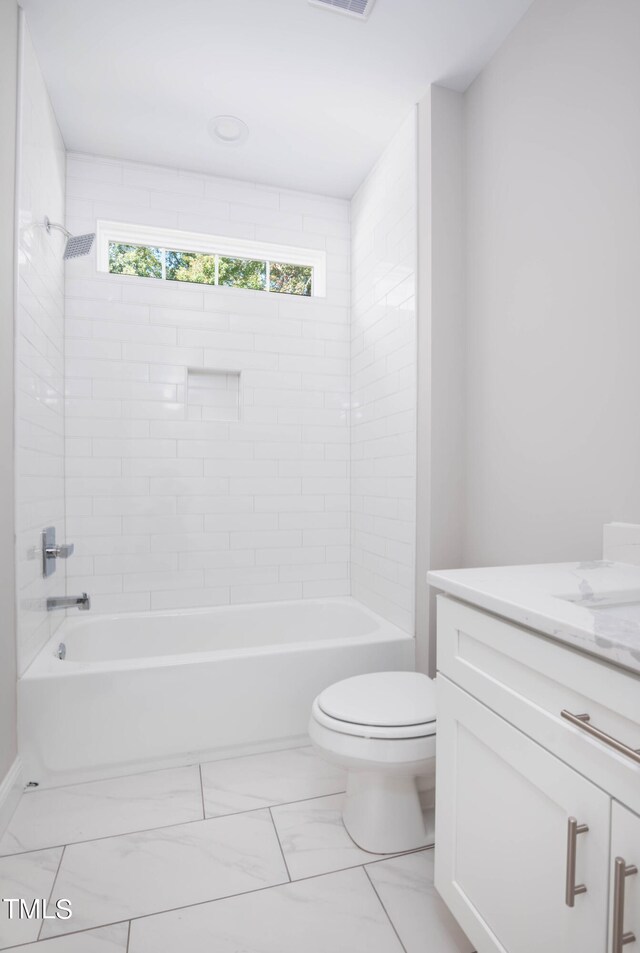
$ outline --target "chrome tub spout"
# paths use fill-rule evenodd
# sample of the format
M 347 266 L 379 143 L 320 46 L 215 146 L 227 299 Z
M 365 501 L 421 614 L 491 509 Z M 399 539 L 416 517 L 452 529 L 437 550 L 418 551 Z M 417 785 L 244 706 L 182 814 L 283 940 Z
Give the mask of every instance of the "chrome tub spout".
M 81 610 L 89 610 L 91 605 L 89 595 L 85 592 L 78 596 L 69 596 L 49 597 L 46 601 L 46 607 L 47 611 L 71 608 L 77 608 Z

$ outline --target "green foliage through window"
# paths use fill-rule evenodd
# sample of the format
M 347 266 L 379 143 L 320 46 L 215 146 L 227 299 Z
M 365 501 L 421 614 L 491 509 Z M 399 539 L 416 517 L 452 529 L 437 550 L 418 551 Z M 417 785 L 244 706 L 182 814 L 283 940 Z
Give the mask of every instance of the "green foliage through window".
M 114 242 L 109 242 L 109 273 L 121 274 L 194 283 L 241 288 L 252 290 L 307 296 L 312 294 L 313 268 L 308 266 L 224 256 L 187 251 L 181 251 Z
M 116 243 L 109 243 L 109 272 L 116 274 L 136 275 L 142 277 L 162 278 L 162 272 L 163 250 L 156 248 Z
M 272 263 L 270 267 L 270 290 L 274 292 L 308 296 L 312 294 L 312 273 L 313 269 L 309 266 L 304 266 L 282 263 Z
M 166 250 L 166 280 L 171 280 L 216 285 L 216 256 L 192 252 L 182 252 Z
M 219 285 L 247 288 L 254 290 L 265 290 L 266 283 L 267 263 L 263 261 L 238 258 L 219 257 Z

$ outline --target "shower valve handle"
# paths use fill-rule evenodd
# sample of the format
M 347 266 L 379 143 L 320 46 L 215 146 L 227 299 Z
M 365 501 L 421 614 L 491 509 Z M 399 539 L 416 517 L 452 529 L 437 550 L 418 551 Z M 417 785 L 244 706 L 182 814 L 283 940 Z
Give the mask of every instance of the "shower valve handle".
M 74 544 L 64 544 L 62 545 L 57 545 L 46 548 L 45 551 L 47 558 L 60 558 L 67 559 L 74 553 Z
M 69 558 L 74 552 L 74 544 L 57 544 L 56 537 L 55 527 L 48 527 L 42 531 L 41 538 L 41 547 L 42 571 L 43 577 L 47 578 L 55 572 L 56 562 L 58 558 L 65 559 Z

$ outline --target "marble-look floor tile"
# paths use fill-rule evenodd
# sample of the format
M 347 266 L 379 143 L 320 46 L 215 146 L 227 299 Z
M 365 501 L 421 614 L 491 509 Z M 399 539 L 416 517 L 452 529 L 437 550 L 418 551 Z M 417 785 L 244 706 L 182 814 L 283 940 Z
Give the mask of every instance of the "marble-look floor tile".
M 127 948 L 129 924 L 125 922 L 86 932 L 71 934 L 24 946 L 19 949 L 18 953 L 126 953 Z
M 433 882 L 434 852 L 430 850 L 402 856 L 372 864 L 365 868 L 387 912 L 395 927 L 407 953 L 472 953 L 473 948 L 435 890 Z
M 297 803 L 280 806 L 271 809 L 291 878 L 295 880 L 359 865 L 378 859 L 380 855 L 371 854 L 361 849 L 351 840 L 342 823 L 342 806 L 344 795 L 340 794 Z
M 202 819 L 201 793 L 198 766 L 157 771 L 119 778 L 31 792 L 23 796 L 6 832 L 0 841 L 0 855 L 4 855 L 174 824 Z
M 310 746 L 202 764 L 202 776 L 205 810 L 206 816 L 216 816 L 312 798 L 344 791 L 346 778 L 345 772 L 321 759 Z
M 288 880 L 275 831 L 268 811 L 264 810 L 73 845 L 66 849 L 55 886 L 55 894 L 71 899 L 73 906 L 73 919 L 69 921 L 49 920 L 44 926 L 42 936 L 51 936 L 198 903 L 281 883 Z
M 5 898 L 21 898 L 29 902 L 35 899 L 49 899 L 64 848 L 56 848 L 0 859 L 0 949 L 19 944 L 25 944 L 36 940 L 41 926 L 42 920 L 9 918 L 9 904 L 5 903 Z
M 301 882 L 132 922 L 129 953 L 174 953 L 177 949 L 196 953 L 328 953 L 402 953 L 402 948 L 384 911 L 362 869 L 345 871 Z

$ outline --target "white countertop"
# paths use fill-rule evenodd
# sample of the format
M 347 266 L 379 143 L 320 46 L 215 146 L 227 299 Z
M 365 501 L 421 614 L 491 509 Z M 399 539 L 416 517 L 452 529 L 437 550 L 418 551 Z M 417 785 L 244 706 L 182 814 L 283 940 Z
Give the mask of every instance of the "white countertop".
M 428 579 L 430 585 L 455 597 L 520 624 L 540 631 L 557 640 L 640 674 L 640 567 L 622 563 L 595 561 L 587 562 L 498 567 L 429 572 Z

